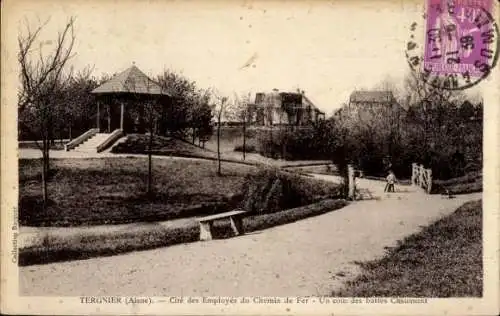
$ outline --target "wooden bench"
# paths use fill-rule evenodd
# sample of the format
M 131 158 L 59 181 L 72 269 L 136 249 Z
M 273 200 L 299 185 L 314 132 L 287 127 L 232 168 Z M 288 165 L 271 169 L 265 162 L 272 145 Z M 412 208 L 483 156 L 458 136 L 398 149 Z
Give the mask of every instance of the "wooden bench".
M 242 222 L 243 218 L 247 212 L 243 210 L 238 209 L 233 211 L 217 214 L 200 218 L 198 220 L 200 224 L 200 240 L 213 240 L 213 222 L 217 220 L 229 218 L 231 223 L 231 227 L 235 235 L 240 235 L 244 234 Z

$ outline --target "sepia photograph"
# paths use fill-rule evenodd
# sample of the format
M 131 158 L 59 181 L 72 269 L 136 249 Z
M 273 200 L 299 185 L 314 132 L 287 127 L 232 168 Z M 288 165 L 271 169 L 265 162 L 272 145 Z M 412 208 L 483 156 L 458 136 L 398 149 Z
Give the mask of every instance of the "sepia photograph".
M 363 313 L 498 314 L 498 128 L 500 91 L 498 82 L 499 2 L 492 0 L 336 1 L 26 1 L 3 1 L 2 7 L 2 312 L 38 314 L 82 313 L 169 314 L 174 312 L 196 314 L 340 314 L 362 308 Z

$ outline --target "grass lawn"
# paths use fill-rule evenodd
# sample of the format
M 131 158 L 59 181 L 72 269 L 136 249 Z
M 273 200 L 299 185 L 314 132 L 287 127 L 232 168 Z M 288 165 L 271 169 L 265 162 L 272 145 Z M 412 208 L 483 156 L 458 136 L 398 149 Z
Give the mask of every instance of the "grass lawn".
M 147 173 L 147 158 L 101 158 L 97 159 L 51 159 L 52 172 L 49 183 L 48 190 L 51 202 L 46 212 L 42 212 L 41 203 L 40 160 L 20 160 L 19 168 L 20 194 L 20 224 L 31 226 L 62 226 L 112 224 L 142 221 L 157 221 L 189 216 L 210 214 L 227 210 L 235 204 L 241 194 L 246 175 L 256 168 L 247 165 L 222 163 L 223 177 L 216 177 L 216 163 L 212 161 L 201 161 L 153 159 L 153 181 L 156 194 L 153 199 L 146 198 Z
M 446 189 L 452 194 L 464 194 L 468 193 L 481 192 L 483 188 L 482 184 L 482 180 L 483 180 L 481 171 L 477 171 L 473 172 L 470 172 L 463 176 L 462 177 L 454 178 L 447 180 L 434 180 L 433 182 L 432 193 L 444 193 Z
M 180 139 L 155 135 L 153 138 L 152 151 L 158 154 L 168 155 L 170 154 L 190 156 L 199 156 L 216 157 L 215 153 Z M 142 134 L 128 134 L 125 142 L 118 144 L 112 148 L 112 152 L 117 153 L 128 153 L 145 154 L 148 152 L 149 144 L 149 136 Z
M 243 145 L 243 140 L 242 127 L 240 126 L 232 127 L 222 126 L 220 132 L 220 140 L 221 152 L 231 152 L 235 150 L 235 147 Z M 255 130 L 250 127 L 247 127 L 246 134 L 246 144 L 258 148 L 258 134 L 260 132 Z M 215 126 L 213 134 L 206 144 L 206 148 L 207 148 L 213 151 L 217 151 L 217 131 Z
M 268 169 L 247 165 L 226 162 L 222 162 L 222 176 L 216 176 L 217 161 L 183 159 L 153 158 L 153 174 L 154 196 L 147 196 L 147 157 L 116 157 L 110 158 L 78 159 L 51 159 L 51 170 L 48 187 L 49 203 L 46 211 L 42 208 L 41 185 L 41 160 L 20 160 L 19 166 L 20 184 L 19 217 L 20 224 L 26 226 L 72 226 L 127 223 L 136 222 L 154 222 L 213 214 L 227 211 L 241 206 L 249 211 L 270 212 L 301 206 L 317 202 L 323 199 L 336 199 L 340 197 L 340 185 L 333 183 L 304 177 L 274 168 Z M 256 201 L 264 201 L 264 203 L 252 203 Z
M 483 289 L 482 240 L 482 206 L 481 200 L 467 203 L 459 208 L 452 214 L 427 227 L 421 232 L 405 238 L 397 247 L 389 249 L 387 255 L 382 259 L 360 264 L 363 271 L 362 275 L 351 281 L 347 282 L 345 288 L 332 295 L 348 297 L 481 297 Z
M 22 141 L 18 142 L 18 148 L 21 149 L 37 149 L 39 150 L 42 143 L 40 141 L 38 145 L 35 141 Z M 64 140 L 64 141 L 57 140 L 52 144 L 50 149 L 53 150 L 63 150 L 64 148 L 64 144 L 68 142 L 68 140 Z

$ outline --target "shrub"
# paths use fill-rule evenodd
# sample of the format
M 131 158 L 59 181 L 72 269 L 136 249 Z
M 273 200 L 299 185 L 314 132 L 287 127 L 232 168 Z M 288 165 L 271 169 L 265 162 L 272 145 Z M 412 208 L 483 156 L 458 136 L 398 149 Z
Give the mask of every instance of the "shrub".
M 197 146 L 177 138 L 154 135 L 151 149 L 154 154 L 170 154 L 183 156 L 200 155 L 205 154 L 205 151 L 201 149 Z M 116 153 L 147 154 L 149 151 L 149 136 L 140 134 L 130 134 L 125 141 L 112 147 L 111 152 Z
M 307 127 L 287 127 L 283 129 L 278 128 L 275 132 L 271 130 L 261 134 L 258 140 L 259 144 L 260 154 L 266 157 L 275 158 L 280 158 L 288 160 L 300 160 L 323 159 L 329 159 L 327 152 L 327 146 L 324 139 L 320 135 L 324 132 L 322 126 L 309 126 Z
M 272 213 L 281 210 L 305 205 L 317 202 L 323 199 L 331 198 L 334 199 L 342 196 L 342 189 L 341 185 L 306 177 L 272 168 L 263 168 L 255 174 L 251 174 L 247 176 L 244 186 L 243 200 L 241 206 L 244 210 L 256 213 Z
M 463 194 L 468 193 L 481 192 L 483 188 L 482 183 L 482 174 L 479 170 L 475 172 L 471 172 L 461 177 L 454 178 L 446 180 L 433 180 L 432 193 L 444 193 L 447 191 L 452 194 Z
M 438 179 L 449 179 L 462 176 L 469 171 L 479 170 L 482 164 L 482 120 L 462 121 L 456 116 L 457 104 L 445 107 L 437 106 L 428 113 L 421 113 L 421 107 L 416 105 L 403 113 L 376 108 L 364 110 L 356 115 L 344 113 L 306 127 L 279 127 L 263 132 L 259 138 L 259 151 L 263 156 L 288 160 L 313 159 L 329 159 L 340 165 L 349 162 L 362 169 L 367 176 L 384 176 L 390 167 L 399 178 L 410 178 L 411 163 L 420 163 L 433 170 L 433 178 Z M 425 129 L 435 123 L 439 125 L 439 130 L 432 128 L 432 132 Z
M 22 225 L 33 226 L 68 226 L 114 224 L 145 221 L 157 221 L 223 212 L 237 207 L 242 197 L 242 191 L 246 174 L 257 170 L 253 167 L 242 164 L 224 164 L 224 177 L 214 177 L 215 169 L 212 162 L 199 160 L 194 161 L 188 160 L 155 159 L 153 163 L 154 185 L 154 195 L 147 194 L 144 180 L 147 173 L 147 157 L 130 158 L 61 159 L 51 160 L 54 176 L 49 179 L 50 202 L 44 211 L 41 203 L 40 160 L 20 160 L 19 165 L 20 188 L 19 193 L 19 220 Z
M 245 151 L 247 153 L 253 153 L 257 152 L 256 146 L 247 144 L 243 147 L 243 145 L 239 145 L 235 146 L 234 151 L 241 152 Z

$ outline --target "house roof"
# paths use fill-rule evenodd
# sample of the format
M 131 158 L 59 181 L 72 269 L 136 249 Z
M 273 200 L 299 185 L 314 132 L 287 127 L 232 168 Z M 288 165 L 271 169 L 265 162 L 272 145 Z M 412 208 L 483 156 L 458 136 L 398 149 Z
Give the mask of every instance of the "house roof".
M 393 101 L 394 99 L 393 93 L 390 91 L 355 91 L 351 94 L 350 98 L 350 102 L 361 102 L 382 103 L 389 103 Z
M 268 93 L 262 92 L 256 93 L 255 101 L 255 105 L 264 103 L 273 104 L 276 106 L 281 106 L 281 96 L 285 95 L 292 96 L 301 96 L 303 101 L 302 104 L 311 106 L 313 110 L 322 114 L 326 114 L 318 108 L 308 97 L 301 93 L 297 92 L 283 92 L 273 91 Z
M 319 113 L 324 114 L 326 113 L 322 111 L 307 97 L 308 96 L 303 95 L 303 99 L 307 102 L 306 103 L 310 104 L 313 109 Z
M 116 93 L 131 93 L 155 95 L 170 95 L 162 90 L 161 86 L 152 80 L 134 65 L 113 77 L 92 91 L 91 93 L 97 94 Z

